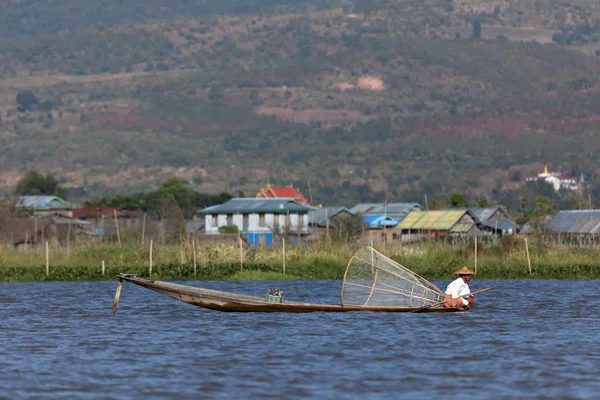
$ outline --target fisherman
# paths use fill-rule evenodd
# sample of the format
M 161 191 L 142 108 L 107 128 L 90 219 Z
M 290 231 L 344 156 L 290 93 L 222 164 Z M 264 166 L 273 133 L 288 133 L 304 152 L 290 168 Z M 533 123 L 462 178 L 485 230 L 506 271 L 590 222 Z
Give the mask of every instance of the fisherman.
M 468 285 L 474 272 L 465 266 L 454 273 L 460 276 L 448 285 L 444 294 L 444 307 L 451 308 L 455 307 L 460 308 L 465 308 L 470 309 L 475 301 L 474 296 L 470 295 L 465 298 L 461 296 L 471 293 Z

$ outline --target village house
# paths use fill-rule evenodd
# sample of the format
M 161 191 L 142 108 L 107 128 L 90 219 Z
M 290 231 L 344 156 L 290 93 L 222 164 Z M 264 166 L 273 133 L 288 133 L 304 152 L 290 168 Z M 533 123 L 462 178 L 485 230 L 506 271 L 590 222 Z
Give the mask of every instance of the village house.
M 389 216 L 382 214 L 368 214 L 363 216 L 363 220 L 365 224 L 365 228 L 361 236 L 361 240 L 364 242 L 386 242 L 397 238 L 397 229 L 395 228 L 399 223 L 399 221 Z
M 141 230 L 144 223 L 143 218 L 144 213 L 139 210 L 129 210 L 121 207 L 97 206 L 88 206 L 71 210 L 72 217 L 88 222 L 92 230 L 91 234 L 100 236 L 116 234 L 116 223 L 115 218 L 118 218 L 119 229 L 124 230 L 133 230 L 137 231 Z
M 391 217 L 395 220 L 400 221 L 412 210 L 421 211 L 422 207 L 417 203 L 359 203 L 351 209 L 354 213 L 359 213 L 363 215 L 386 215 Z
M 256 198 L 291 198 L 298 202 L 302 204 L 310 204 L 306 198 L 302 192 L 296 188 L 291 184 L 285 187 L 272 186 L 268 184 L 257 193 Z
M 338 226 L 337 222 L 343 219 L 355 216 L 355 214 L 348 208 L 341 206 L 329 206 L 327 207 L 321 207 L 309 212 L 308 216 L 310 229 L 312 233 L 318 236 L 329 235 L 331 230 L 335 230 Z
M 34 216 L 45 216 L 59 214 L 66 216 L 72 217 L 72 209 L 79 207 L 56 196 L 44 195 L 29 195 L 27 196 L 20 196 L 17 198 L 15 206 L 18 208 L 23 208 L 31 210 Z
M 247 237 L 250 244 L 263 244 L 269 246 L 284 234 L 290 236 L 293 242 L 310 234 L 308 223 L 308 213 L 316 209 L 291 198 L 234 198 L 222 204 L 209 207 L 199 211 L 197 215 L 205 217 L 205 233 L 210 234 L 219 234 L 221 229 L 226 226 L 236 226 L 240 233 Z
M 494 207 L 478 207 L 460 208 L 460 210 L 468 210 L 476 219 L 479 224 L 483 234 L 508 235 L 520 232 L 520 228 L 501 207 L 496 206 Z M 458 210 L 456 207 L 451 210 Z
M 10 217 L 0 220 L 0 242 L 7 243 L 16 247 L 32 245 L 33 246 L 41 245 L 49 241 L 54 240 L 63 245 L 67 244 L 78 239 L 87 239 L 89 236 L 87 222 L 66 216 L 54 215 L 55 216 L 23 218 Z
M 462 210 L 451 209 L 447 210 L 423 211 L 412 211 L 398 224 L 397 228 L 401 241 L 407 241 L 419 239 L 427 237 L 450 236 L 479 236 L 483 234 L 483 230 L 476 217 L 469 210 Z
M 561 210 L 549 221 L 544 233 L 549 233 L 574 238 L 581 243 L 594 238 L 600 236 L 600 210 L 596 209 L 588 209 L 586 210 Z

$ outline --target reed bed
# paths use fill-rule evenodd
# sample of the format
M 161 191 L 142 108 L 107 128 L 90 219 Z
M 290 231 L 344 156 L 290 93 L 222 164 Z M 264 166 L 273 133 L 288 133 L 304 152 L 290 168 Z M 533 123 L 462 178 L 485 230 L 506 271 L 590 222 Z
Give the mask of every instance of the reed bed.
M 277 245 L 272 247 L 240 247 L 236 245 L 208 245 L 185 239 L 176 244 L 152 246 L 152 272 L 150 276 L 150 249 L 148 244 L 127 243 L 121 246 L 114 243 L 80 243 L 66 247 L 54 242 L 48 242 L 48 260 L 46 256 L 46 246 L 33 246 L 16 249 L 10 246 L 0 245 L 0 281 L 57 281 L 80 280 L 112 280 L 117 273 L 124 272 L 157 279 L 290 279 L 342 279 L 346 264 L 354 252 L 359 248 L 360 244 L 324 241 L 285 247 L 285 275 L 283 274 L 284 264 L 283 248 Z M 427 240 L 410 244 L 394 243 L 375 244 L 374 248 L 427 279 L 451 279 L 454 271 L 464 265 L 477 269 L 479 279 L 600 279 L 599 248 L 570 247 L 531 238 L 526 248 L 524 238 L 510 237 L 499 240 L 478 239 L 477 258 L 473 239 L 450 244 L 445 241 Z

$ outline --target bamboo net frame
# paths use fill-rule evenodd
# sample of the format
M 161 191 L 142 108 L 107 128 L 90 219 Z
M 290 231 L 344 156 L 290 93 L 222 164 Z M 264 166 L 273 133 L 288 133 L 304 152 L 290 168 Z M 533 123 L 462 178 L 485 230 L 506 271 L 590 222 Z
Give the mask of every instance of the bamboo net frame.
M 364 246 L 354 253 L 347 266 L 344 276 L 341 293 L 341 306 L 383 306 L 406 307 L 420 307 L 437 303 L 443 299 L 443 292 L 433 284 L 391 259 L 387 257 L 370 246 Z

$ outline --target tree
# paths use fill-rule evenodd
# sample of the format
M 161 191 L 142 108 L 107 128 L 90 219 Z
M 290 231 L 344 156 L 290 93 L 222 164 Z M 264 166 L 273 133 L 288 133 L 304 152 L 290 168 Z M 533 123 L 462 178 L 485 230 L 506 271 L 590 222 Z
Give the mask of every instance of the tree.
M 466 199 L 463 195 L 457 193 L 453 193 L 450 197 L 449 202 L 449 206 L 452 207 L 468 207 L 468 203 Z
M 193 205 L 195 194 L 193 190 L 187 186 L 178 177 L 172 177 L 162 183 L 152 197 L 150 206 L 160 215 L 165 214 L 166 210 L 171 205 L 176 205 L 184 216 L 188 216 L 193 213 Z
M 363 231 L 365 227 L 365 223 L 362 214 L 351 215 L 349 214 L 342 214 L 344 215 L 339 215 L 332 218 L 332 224 L 331 228 L 333 232 L 332 235 L 334 239 L 341 240 L 346 242 Z
M 489 207 L 490 204 L 489 204 L 488 200 L 484 197 L 485 198 L 481 198 L 476 204 L 476 207 Z
M 42 174 L 35 170 L 30 170 L 25 175 L 17 184 L 15 190 L 15 195 L 51 195 L 63 198 L 64 200 L 65 193 L 64 189 L 59 184 L 52 174 L 47 173 L 45 177 Z
M 219 233 L 231 233 L 229 234 L 235 233 L 239 233 L 239 227 L 238 229 L 237 225 L 226 225 L 218 228 Z
M 19 111 L 22 112 L 33 110 L 39 102 L 39 100 L 35 94 L 30 90 L 22 90 L 24 91 L 19 91 L 16 97 L 17 106 Z

